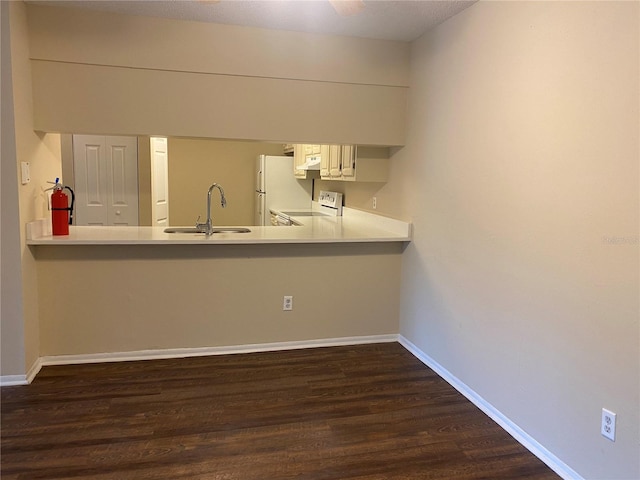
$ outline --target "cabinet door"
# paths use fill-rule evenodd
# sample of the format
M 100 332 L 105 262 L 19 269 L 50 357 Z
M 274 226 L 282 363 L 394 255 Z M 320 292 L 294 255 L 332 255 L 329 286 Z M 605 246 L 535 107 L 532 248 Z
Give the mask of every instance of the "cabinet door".
M 329 168 L 329 176 L 332 178 L 339 178 L 341 175 L 342 164 L 341 145 L 330 145 Z
M 293 173 L 296 178 L 305 179 L 307 178 L 307 172 L 304 170 L 298 170 L 297 167 L 305 164 L 306 158 L 306 153 L 307 147 L 311 147 L 309 145 L 299 144 L 295 144 L 294 147 L 294 159 L 293 166 L 294 170 Z
M 292 144 L 283 144 L 283 154 L 285 155 L 289 155 L 294 153 L 294 145 Z
M 356 162 L 355 147 L 352 145 L 343 145 L 342 148 L 342 171 L 341 169 L 342 177 L 346 180 L 355 180 L 356 172 Z
M 321 157 L 320 168 L 320 174 L 321 178 L 329 177 L 330 173 L 330 160 L 331 150 L 334 145 L 322 145 L 320 152 Z

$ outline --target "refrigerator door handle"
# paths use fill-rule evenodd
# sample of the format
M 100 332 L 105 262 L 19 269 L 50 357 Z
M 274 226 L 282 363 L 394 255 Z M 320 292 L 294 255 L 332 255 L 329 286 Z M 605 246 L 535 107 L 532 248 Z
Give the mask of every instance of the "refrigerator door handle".
M 259 192 L 263 192 L 264 188 L 263 177 L 264 173 L 263 175 L 262 165 L 259 165 L 256 174 L 256 191 Z

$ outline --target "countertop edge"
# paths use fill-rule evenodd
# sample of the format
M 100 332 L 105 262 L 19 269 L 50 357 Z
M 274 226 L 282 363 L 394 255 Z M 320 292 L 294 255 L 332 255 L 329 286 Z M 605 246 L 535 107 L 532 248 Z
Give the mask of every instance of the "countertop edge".
M 64 241 L 48 240 L 44 239 L 40 240 L 31 240 L 27 241 L 27 245 L 32 246 L 80 246 L 137 245 L 142 246 L 157 245 L 194 245 L 210 246 L 221 245 L 260 245 L 313 244 L 331 244 L 354 243 L 390 243 L 395 242 L 406 243 L 412 240 L 409 238 L 393 238 L 333 239 L 319 239 L 297 240 L 276 239 L 247 241 L 235 240 L 228 240 L 208 242 L 196 242 L 187 240 L 183 241 L 162 240 L 150 241 L 126 241 L 122 240 L 106 241 L 95 241 L 75 240 Z
M 411 242 L 412 224 L 354 209 L 345 209 L 345 216 L 322 219 L 315 217 L 302 226 L 274 227 L 250 226 L 252 233 L 222 233 L 207 237 L 199 234 L 188 234 L 164 233 L 164 227 L 86 227 L 70 226 L 70 236 L 51 236 L 49 219 L 39 219 L 26 225 L 26 244 L 30 246 L 133 245 L 209 245 L 310 244 L 376 243 L 387 242 Z

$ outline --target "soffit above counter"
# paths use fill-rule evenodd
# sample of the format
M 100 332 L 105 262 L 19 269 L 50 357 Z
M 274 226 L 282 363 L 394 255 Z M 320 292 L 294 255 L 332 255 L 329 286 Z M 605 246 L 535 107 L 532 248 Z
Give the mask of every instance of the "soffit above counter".
M 404 88 L 222 75 L 208 75 L 178 72 L 122 68 L 32 60 L 34 129 L 39 131 L 112 135 L 154 135 L 272 141 L 309 139 L 322 143 L 404 146 L 408 89 Z
M 327 82 L 409 87 L 410 45 L 405 42 L 338 36 L 230 25 L 128 15 L 73 8 L 56 7 L 28 4 L 30 55 L 32 59 L 98 65 L 198 73 L 205 73 Z

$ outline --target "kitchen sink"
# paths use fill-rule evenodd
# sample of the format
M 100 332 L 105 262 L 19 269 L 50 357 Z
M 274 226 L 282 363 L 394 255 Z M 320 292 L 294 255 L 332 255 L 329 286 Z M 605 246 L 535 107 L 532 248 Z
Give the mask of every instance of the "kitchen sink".
M 213 233 L 249 233 L 252 231 L 248 228 L 244 227 L 214 227 L 213 229 Z
M 175 228 L 171 227 L 173 228 L 167 228 L 163 231 L 166 233 L 203 233 L 194 227 L 182 228 Z
M 169 227 L 164 230 L 165 233 L 171 233 L 194 234 L 203 234 L 205 233 L 194 227 Z M 242 227 L 213 227 L 213 234 L 218 233 L 248 233 L 252 231 L 248 228 Z

